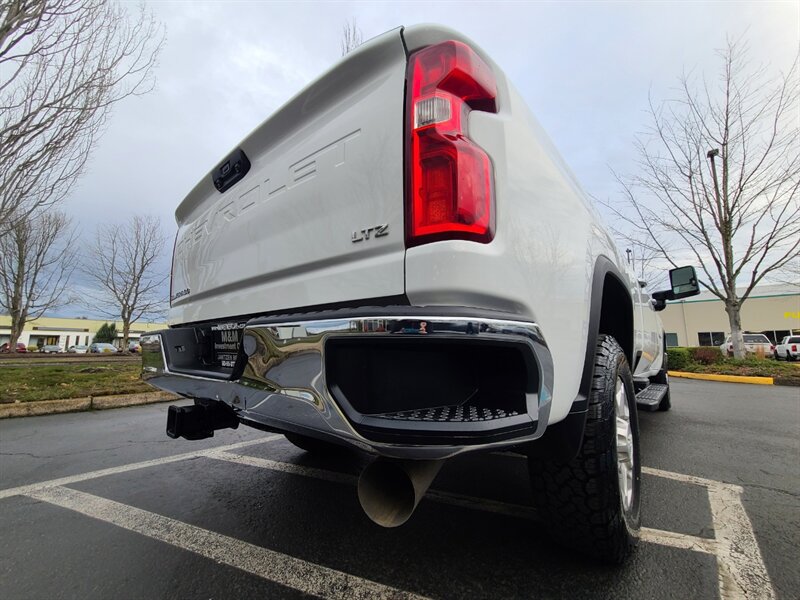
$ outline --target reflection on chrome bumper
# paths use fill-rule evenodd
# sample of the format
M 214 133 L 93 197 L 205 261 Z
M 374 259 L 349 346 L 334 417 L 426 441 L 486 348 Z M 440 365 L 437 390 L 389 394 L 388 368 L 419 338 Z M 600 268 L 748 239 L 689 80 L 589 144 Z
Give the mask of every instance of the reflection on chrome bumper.
M 444 458 L 464 451 L 509 446 L 539 438 L 547 426 L 552 394 L 553 373 L 551 356 L 537 324 L 496 318 L 432 316 L 410 307 L 407 313 L 399 315 L 296 320 L 253 319 L 244 327 L 239 368 L 229 381 L 217 376 L 179 373 L 169 367 L 164 346 L 170 344 L 171 329 L 142 338 L 143 378 L 157 387 L 190 397 L 220 400 L 234 408 L 243 422 L 340 441 L 381 455 L 399 458 Z M 438 359 L 437 347 L 443 359 L 426 370 L 456 378 L 440 387 L 443 407 L 430 401 L 422 407 L 400 393 L 396 410 L 386 410 L 386 400 L 375 396 L 395 397 L 398 388 L 429 391 L 423 376 L 428 355 Z M 406 360 L 413 370 L 378 382 L 380 394 L 359 380 L 358 359 L 391 368 L 403 368 Z M 502 376 L 509 360 L 527 372 L 513 394 L 500 389 L 506 379 Z M 475 385 L 462 384 L 461 373 L 473 374 L 486 356 L 494 363 Z M 374 380 L 374 371 L 364 370 Z

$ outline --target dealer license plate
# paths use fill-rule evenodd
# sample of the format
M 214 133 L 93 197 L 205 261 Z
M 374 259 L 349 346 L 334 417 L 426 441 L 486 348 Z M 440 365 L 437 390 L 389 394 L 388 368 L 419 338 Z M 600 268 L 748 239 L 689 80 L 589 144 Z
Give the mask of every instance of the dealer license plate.
M 237 359 L 240 345 L 245 324 L 244 322 L 229 322 L 216 324 L 211 327 L 213 343 L 213 355 L 215 364 L 224 368 L 234 368 Z

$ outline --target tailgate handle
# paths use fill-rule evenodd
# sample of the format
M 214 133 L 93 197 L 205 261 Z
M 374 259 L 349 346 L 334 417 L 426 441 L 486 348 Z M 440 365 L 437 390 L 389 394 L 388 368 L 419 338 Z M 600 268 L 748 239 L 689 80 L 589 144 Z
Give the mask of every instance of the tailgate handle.
M 212 171 L 212 181 L 216 189 L 221 193 L 223 193 L 244 177 L 250 170 L 251 164 L 243 150 L 237 149 L 218 166 Z

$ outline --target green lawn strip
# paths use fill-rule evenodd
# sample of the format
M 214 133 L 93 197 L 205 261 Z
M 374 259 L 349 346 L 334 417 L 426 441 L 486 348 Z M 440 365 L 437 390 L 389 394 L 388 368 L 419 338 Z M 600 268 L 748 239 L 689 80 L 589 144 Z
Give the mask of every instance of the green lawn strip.
M 682 371 L 697 373 L 768 377 L 800 377 L 800 368 L 793 365 L 770 360 L 746 359 L 741 360 L 727 359 L 722 363 L 706 365 L 692 362 L 688 363 Z
M 0 402 L 24 402 L 129 393 L 153 391 L 152 388 L 140 380 L 141 365 L 104 362 L 95 364 L 67 364 L 49 365 L 11 366 L 0 368 Z
M 704 364 L 693 361 L 689 361 L 674 370 L 692 373 L 759 377 L 773 377 L 777 383 L 792 385 L 800 385 L 800 363 L 791 363 L 769 359 L 748 358 L 742 359 L 725 358 L 718 362 L 710 364 Z

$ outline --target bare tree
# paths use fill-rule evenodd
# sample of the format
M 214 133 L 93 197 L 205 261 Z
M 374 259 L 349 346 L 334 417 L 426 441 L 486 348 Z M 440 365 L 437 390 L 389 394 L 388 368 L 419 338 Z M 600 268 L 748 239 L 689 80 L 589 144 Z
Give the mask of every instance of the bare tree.
M 342 29 L 342 38 L 340 42 L 341 56 L 344 56 L 361 45 L 363 43 L 362 34 L 358 27 L 356 18 L 354 18 L 349 22 L 345 22 Z
M 651 292 L 661 289 L 668 284 L 666 261 L 661 253 L 645 240 L 625 235 L 621 240 L 627 256 L 631 269 L 638 280 L 646 282 L 647 291 Z
M 74 248 L 75 234 L 69 218 L 60 212 L 50 211 L 14 219 L 11 229 L 0 237 L 0 307 L 11 317 L 11 327 L 9 347 L 14 348 L 27 322 L 39 318 L 46 312 L 68 303 L 66 293 L 70 278 L 76 266 L 76 256 Z
M 800 287 L 800 256 L 798 258 L 790 262 L 771 279 L 777 283 L 795 287 Z
M 89 251 L 83 270 L 91 282 L 97 285 L 99 294 L 87 294 L 87 300 L 92 303 L 92 308 L 112 318 L 119 318 L 123 324 L 123 348 L 127 348 L 131 324 L 146 316 L 163 314 L 167 300 L 162 287 L 169 276 L 159 270 L 159 260 L 164 253 L 166 238 L 159 221 L 155 216 L 137 216 L 128 223 L 99 227 L 95 240 Z
M 798 130 L 798 73 L 796 60 L 788 72 L 770 76 L 767 69 L 747 61 L 747 48 L 740 41 L 730 41 L 719 53 L 723 66 L 717 85 L 684 73 L 676 98 L 659 104 L 650 101 L 651 128 L 637 140 L 640 173 L 629 179 L 618 178 L 625 196 L 621 203 L 605 203 L 630 229 L 633 235 L 645 237 L 650 248 L 656 250 L 675 267 L 677 260 L 688 256 L 700 264 L 703 286 L 725 303 L 736 357 L 744 357 L 740 308 L 763 278 L 782 269 L 800 254 L 800 136 Z
M 132 20 L 120 3 L 103 0 L 0 0 L 0 162 L 0 234 L 11 225 L 12 216 L 22 218 L 36 210 L 56 203 L 66 197 L 83 171 L 114 105 L 125 98 L 150 92 L 154 84 L 153 71 L 164 37 L 163 30 L 142 6 Z

